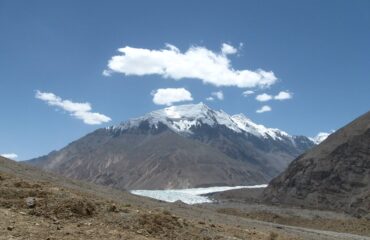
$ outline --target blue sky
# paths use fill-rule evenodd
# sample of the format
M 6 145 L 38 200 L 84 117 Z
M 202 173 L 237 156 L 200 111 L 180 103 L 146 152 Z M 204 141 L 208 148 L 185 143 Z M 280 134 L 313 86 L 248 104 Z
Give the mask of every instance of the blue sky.
M 191 94 L 193 104 L 202 101 L 216 109 L 222 109 L 230 114 L 243 113 L 256 122 L 271 127 L 277 127 L 291 134 L 315 135 L 319 132 L 338 128 L 369 110 L 370 102 L 370 1 L 179 1 L 37 1 L 0 0 L 0 108 L 2 113 L 0 120 L 0 153 L 16 153 L 23 160 L 42 155 L 59 148 L 98 128 L 114 124 L 165 106 L 153 103 L 155 90 L 169 88 L 184 89 Z M 250 89 L 232 82 L 215 86 L 224 80 L 221 76 L 207 77 L 203 71 L 202 77 L 186 78 L 193 75 L 187 71 L 208 69 L 200 64 L 183 69 L 183 65 L 174 67 L 173 71 L 160 74 L 151 74 L 148 64 L 158 63 L 137 63 L 141 58 L 135 55 L 139 49 L 155 50 L 166 66 L 174 61 L 163 54 L 164 49 L 171 50 L 166 44 L 174 45 L 170 55 L 177 52 L 176 59 L 188 59 L 186 52 L 192 47 L 205 55 L 214 54 L 223 60 L 230 61 L 225 71 L 233 74 L 246 70 L 256 73 L 258 68 L 274 74 L 268 78 L 269 86 L 256 85 Z M 135 56 L 123 59 L 129 66 L 123 68 L 119 66 L 112 71 L 107 62 L 114 56 L 124 56 L 117 49 L 129 46 Z M 284 100 L 257 101 L 256 96 L 265 93 L 273 97 L 282 91 L 290 93 L 293 98 Z M 83 119 L 92 113 L 99 113 L 111 119 L 100 124 L 88 124 Z M 68 111 L 62 110 L 63 100 L 70 100 L 76 103 L 91 103 L 80 106 L 86 110 L 75 109 L 75 104 Z M 52 106 L 47 104 L 46 95 L 35 97 L 36 93 L 54 93 Z M 212 92 L 223 92 L 224 99 L 206 100 Z M 232 52 L 222 54 L 221 48 L 224 43 L 233 48 Z M 141 74 L 126 75 L 129 71 L 134 72 L 132 65 L 140 67 Z M 255 112 L 266 104 L 273 110 L 263 113 Z M 245 98 L 241 92 L 252 89 L 254 93 Z M 174 80 L 180 70 L 184 71 L 179 80 Z M 103 76 L 103 70 L 110 70 L 110 76 Z M 248 77 L 244 83 L 251 83 Z

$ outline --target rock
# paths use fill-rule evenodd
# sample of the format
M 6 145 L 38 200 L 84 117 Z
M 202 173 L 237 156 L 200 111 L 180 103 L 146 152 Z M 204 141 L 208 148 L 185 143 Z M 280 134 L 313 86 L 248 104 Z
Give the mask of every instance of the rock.
M 108 211 L 111 212 L 118 212 L 118 210 L 117 206 L 113 204 L 114 205 L 109 206 L 109 207 Z
M 14 228 L 14 226 L 8 226 L 7 229 L 8 231 L 12 231 Z
M 174 203 L 174 204 L 179 205 L 186 205 L 183 201 L 179 200 L 176 200 Z
M 180 218 L 177 219 L 177 220 L 180 224 L 184 224 L 184 219 Z
M 140 229 L 136 231 L 136 233 L 141 234 L 145 233 L 144 232 L 144 230 L 142 229 Z
M 363 217 L 370 213 L 370 111 L 332 134 L 324 141 L 319 145 L 294 160 L 289 166 L 286 171 L 271 181 L 263 193 L 263 197 L 264 201 L 274 204 L 292 205 L 310 208 L 340 211 L 349 213 L 357 217 Z
M 25 200 L 26 204 L 28 208 L 32 208 L 36 207 L 36 199 L 33 197 L 27 197 Z
M 131 211 L 128 209 L 122 209 L 122 212 L 125 213 L 129 213 Z

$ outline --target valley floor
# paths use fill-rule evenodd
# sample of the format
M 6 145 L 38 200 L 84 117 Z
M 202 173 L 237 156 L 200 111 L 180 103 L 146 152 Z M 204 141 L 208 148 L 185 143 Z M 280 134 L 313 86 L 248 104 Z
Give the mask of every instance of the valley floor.
M 333 216 L 335 220 L 339 216 L 332 213 L 317 213 L 318 217 L 311 221 L 307 220 L 301 216 L 294 218 L 296 211 L 269 207 L 229 199 L 217 204 L 207 204 L 192 206 L 181 203 L 166 203 L 95 185 L 67 179 L 43 172 L 36 169 L 0 159 L 0 239 L 165 239 L 202 239 L 206 240 L 217 239 L 312 239 L 369 239 L 369 222 L 353 219 L 347 216 L 335 223 L 326 220 Z M 358 229 L 354 229 L 353 225 L 359 225 Z M 289 216 L 289 211 L 294 211 Z M 349 233 L 338 233 L 340 231 Z
M 259 202 L 259 195 L 262 193 L 263 189 L 245 189 L 241 190 L 234 190 L 216 193 L 207 196 L 211 198 L 218 203 L 214 204 L 206 204 L 205 206 L 213 211 L 223 214 L 272 223 L 277 225 L 292 226 L 327 231 L 339 232 L 370 237 L 370 219 L 353 217 L 347 214 L 335 212 L 291 207 L 287 207 L 266 205 Z

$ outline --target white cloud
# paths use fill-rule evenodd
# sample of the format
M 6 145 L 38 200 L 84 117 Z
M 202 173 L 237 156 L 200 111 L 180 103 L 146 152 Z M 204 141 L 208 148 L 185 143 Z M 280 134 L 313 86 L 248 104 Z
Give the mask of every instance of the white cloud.
M 6 158 L 13 159 L 13 160 L 19 157 L 18 156 L 18 155 L 14 153 L 3 153 L 5 154 L 0 154 L 1 156 Z
M 111 76 L 112 72 L 112 71 L 109 70 L 105 70 L 102 72 L 103 76 L 108 76 L 106 77 Z
M 292 94 L 290 92 L 286 91 L 281 91 L 275 96 L 273 96 L 265 93 L 257 95 L 256 98 L 257 101 L 264 102 L 274 99 L 275 100 L 281 100 L 279 101 L 290 99 L 292 98 Z M 244 94 L 246 92 L 243 92 L 244 97 L 245 96 L 248 96 Z
M 247 96 L 254 94 L 254 91 L 251 90 L 247 90 L 245 91 L 241 94 L 245 97 L 249 97 Z
M 173 103 L 185 101 L 191 101 L 193 100 L 192 96 L 190 92 L 184 88 L 168 88 L 164 89 L 158 89 L 152 92 L 153 98 L 153 102 L 158 105 L 165 105 L 169 106 L 173 104 Z
M 259 109 L 255 112 L 257 113 L 261 113 L 268 112 L 272 110 L 270 106 L 266 105 L 263 106 Z
M 207 101 L 214 101 L 215 99 L 222 100 L 224 99 L 224 95 L 222 91 L 215 91 L 217 92 L 212 92 L 211 94 L 212 96 L 206 98 Z
M 45 101 L 48 105 L 53 106 L 59 107 L 67 112 L 72 116 L 78 119 L 82 119 L 85 124 L 93 125 L 100 124 L 111 121 L 111 118 L 102 114 L 90 111 L 92 110 L 90 103 L 86 102 L 87 103 L 79 103 L 73 102 L 69 100 L 64 100 L 60 97 L 55 95 L 54 93 L 43 92 L 36 90 L 35 98 Z
M 290 99 L 292 98 L 292 94 L 290 92 L 286 91 L 280 91 L 275 97 L 274 95 L 274 99 L 277 100 L 285 100 Z
M 222 46 L 221 51 L 224 55 L 233 54 L 237 53 L 237 49 L 230 45 L 225 43 L 223 43 Z
M 204 83 L 211 84 L 217 86 L 234 86 L 242 88 L 263 87 L 267 87 L 275 83 L 277 79 L 273 72 L 260 69 L 254 71 L 245 69 L 237 70 L 232 67 L 228 55 L 237 53 L 238 50 L 232 46 L 224 43 L 220 53 L 212 51 L 204 47 L 191 46 L 187 51 L 183 53 L 176 47 L 167 43 L 164 49 L 155 50 L 126 46 L 117 50 L 122 54 L 114 56 L 109 60 L 107 69 L 103 71 L 103 75 L 109 75 L 114 72 L 121 73 L 127 75 L 135 75 L 139 76 L 148 75 L 159 75 L 165 78 L 170 78 L 176 80 L 187 78 L 199 79 Z
M 218 91 L 216 92 L 212 92 L 211 95 L 219 100 L 223 100 L 224 99 L 224 95 L 222 91 Z
M 256 96 L 256 100 L 262 102 L 268 101 L 272 99 L 273 97 L 271 95 L 264 93 L 262 94 L 260 94 Z

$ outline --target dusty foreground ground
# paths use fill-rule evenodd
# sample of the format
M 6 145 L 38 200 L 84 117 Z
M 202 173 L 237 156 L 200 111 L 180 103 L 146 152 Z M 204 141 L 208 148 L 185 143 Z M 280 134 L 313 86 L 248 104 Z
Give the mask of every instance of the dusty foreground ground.
M 211 209 L 219 213 L 267 222 L 278 224 L 321 230 L 356 234 L 370 237 L 370 219 L 364 217 L 360 218 L 354 217 L 347 214 L 328 211 L 288 207 L 273 206 L 260 203 L 260 195 L 264 189 L 243 189 L 241 190 L 234 190 L 211 194 L 210 197 L 217 201 L 217 204 L 207 204 L 207 208 Z
M 351 228 L 350 232 L 363 235 L 363 236 L 310 229 L 308 228 L 325 229 L 316 225 L 294 224 L 294 221 L 280 222 L 268 215 L 259 214 L 253 215 L 251 209 L 253 204 L 239 203 L 235 201 L 226 201 L 222 204 L 195 206 L 188 206 L 181 203 L 169 204 L 135 196 L 128 193 L 59 177 L 28 167 L 14 163 L 0 158 L 0 239 L 231 239 L 359 239 L 370 239 L 364 236 L 369 234 L 370 227 L 368 222 L 363 223 L 364 230 L 355 230 Z M 355 219 L 348 218 L 343 220 L 346 225 Z M 268 222 L 273 222 L 302 227 L 293 227 Z M 341 228 L 327 228 L 335 231 Z
M 260 203 L 260 195 L 264 189 L 244 189 L 240 190 L 233 190 L 212 194 L 209 196 L 219 203 L 206 205 L 211 209 L 217 212 L 229 215 L 262 221 L 285 225 L 309 228 L 315 229 L 340 232 L 356 234 L 366 236 L 370 236 L 370 219 L 365 217 L 360 218 L 351 216 L 348 214 L 332 212 L 332 211 L 321 211 L 313 209 L 307 209 L 267 205 Z

